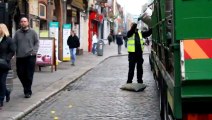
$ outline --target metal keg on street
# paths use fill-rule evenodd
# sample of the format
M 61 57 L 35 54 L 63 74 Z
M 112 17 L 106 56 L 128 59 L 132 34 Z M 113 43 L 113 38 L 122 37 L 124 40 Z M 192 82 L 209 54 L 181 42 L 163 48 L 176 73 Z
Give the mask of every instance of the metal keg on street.
M 9 70 L 8 73 L 7 77 L 6 84 L 7 89 L 11 92 L 13 89 L 13 83 L 14 75 L 14 71 L 13 70 Z
M 97 42 L 97 46 L 96 51 L 98 56 L 103 56 L 104 45 L 104 41 L 102 39 Z

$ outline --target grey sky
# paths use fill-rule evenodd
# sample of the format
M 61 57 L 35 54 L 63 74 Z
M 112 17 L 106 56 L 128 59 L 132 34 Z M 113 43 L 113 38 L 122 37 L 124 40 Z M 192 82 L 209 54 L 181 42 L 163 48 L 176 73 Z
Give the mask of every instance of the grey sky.
M 118 3 L 122 5 L 121 6 L 125 7 L 125 8 L 127 12 L 132 14 L 135 15 L 140 15 L 141 13 L 141 9 L 142 5 L 146 4 L 144 3 L 148 3 L 153 0 L 117 0 Z

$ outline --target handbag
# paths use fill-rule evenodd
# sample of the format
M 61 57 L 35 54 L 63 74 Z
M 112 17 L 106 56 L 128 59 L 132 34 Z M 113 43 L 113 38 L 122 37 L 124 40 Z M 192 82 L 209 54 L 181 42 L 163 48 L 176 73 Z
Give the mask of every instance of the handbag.
M 9 65 L 5 59 L 1 59 L 0 57 L 0 68 L 1 70 L 8 69 L 9 69 Z

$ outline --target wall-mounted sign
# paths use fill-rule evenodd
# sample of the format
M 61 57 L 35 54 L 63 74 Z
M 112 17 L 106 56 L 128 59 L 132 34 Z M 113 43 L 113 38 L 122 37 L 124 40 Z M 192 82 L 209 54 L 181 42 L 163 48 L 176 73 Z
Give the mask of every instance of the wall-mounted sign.
M 58 42 L 59 36 L 59 22 L 50 22 L 49 25 L 49 37 L 51 37 L 55 38 L 55 44 L 56 48 L 54 49 L 56 49 L 56 53 L 57 63 L 58 65 L 59 59 L 58 60 L 59 52 L 58 53 L 59 48 Z
M 37 16 L 38 16 L 38 0 L 30 0 L 28 1 L 29 5 L 29 14 L 31 14 Z

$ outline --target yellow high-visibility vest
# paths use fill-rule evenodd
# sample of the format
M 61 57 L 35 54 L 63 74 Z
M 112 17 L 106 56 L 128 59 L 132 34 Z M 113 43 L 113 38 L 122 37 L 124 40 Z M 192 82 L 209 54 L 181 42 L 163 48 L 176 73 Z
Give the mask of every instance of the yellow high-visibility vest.
M 128 39 L 127 45 L 128 49 L 128 52 L 135 52 L 135 34 L 133 34 L 133 36 L 129 38 Z M 139 32 L 138 32 L 140 40 L 140 45 L 141 43 L 142 52 L 144 49 L 144 41 L 141 33 Z

